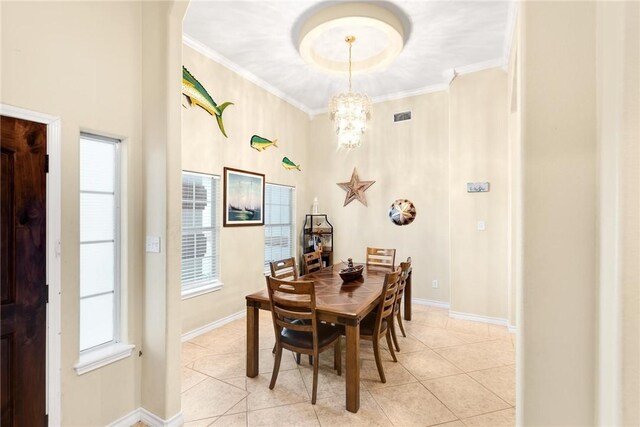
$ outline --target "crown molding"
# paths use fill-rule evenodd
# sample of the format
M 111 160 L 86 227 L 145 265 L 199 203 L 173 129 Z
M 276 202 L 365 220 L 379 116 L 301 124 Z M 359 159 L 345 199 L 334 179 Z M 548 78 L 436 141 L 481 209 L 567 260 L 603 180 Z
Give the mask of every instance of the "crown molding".
M 373 104 L 403 99 L 426 94 L 447 90 L 448 85 L 443 83 L 441 84 L 431 85 L 420 88 L 403 91 L 390 94 L 373 97 L 370 99 Z M 327 107 L 319 109 L 311 110 L 310 117 L 314 117 L 321 114 L 328 113 Z
M 454 69 L 456 75 L 467 74 L 493 68 L 505 68 L 508 64 L 509 56 L 517 14 L 517 5 L 516 1 L 511 1 L 509 9 L 509 19 L 504 48 L 507 56 L 445 70 L 443 74 L 443 83 L 425 86 L 420 88 L 373 97 L 372 104 L 396 100 L 442 91 L 447 89 L 454 76 Z M 316 116 L 328 112 L 327 108 L 312 109 L 301 103 L 234 62 L 187 35 L 183 33 L 183 43 L 196 51 L 260 87 L 275 96 L 281 99 L 307 114 L 311 120 Z
M 265 90 L 275 96 L 283 100 L 312 117 L 312 110 L 283 92 L 234 62 L 184 33 L 183 34 L 183 44 L 188 46 L 203 55 L 216 62 Z

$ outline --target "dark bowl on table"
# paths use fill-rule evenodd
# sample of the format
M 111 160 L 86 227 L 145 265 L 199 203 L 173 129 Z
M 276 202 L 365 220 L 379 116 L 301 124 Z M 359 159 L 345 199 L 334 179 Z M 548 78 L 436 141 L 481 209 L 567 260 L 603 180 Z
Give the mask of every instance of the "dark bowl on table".
M 339 274 L 343 281 L 346 282 L 353 281 L 361 277 L 364 267 L 363 265 L 359 265 L 351 268 L 347 268 L 340 271 Z

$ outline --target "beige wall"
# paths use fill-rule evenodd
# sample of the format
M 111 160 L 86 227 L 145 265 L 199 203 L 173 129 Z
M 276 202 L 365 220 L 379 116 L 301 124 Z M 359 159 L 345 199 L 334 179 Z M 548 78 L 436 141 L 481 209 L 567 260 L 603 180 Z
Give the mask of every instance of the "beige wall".
M 600 209 L 600 281 L 598 315 L 599 326 L 598 379 L 598 422 L 602 425 L 640 425 L 640 258 L 640 201 L 638 187 L 640 180 L 639 121 L 640 111 L 640 5 L 635 2 L 607 2 L 597 4 L 598 141 L 599 145 Z
M 451 284 L 451 311 L 489 317 L 503 320 L 508 318 L 508 240 L 509 160 L 507 122 L 508 117 L 507 98 L 507 73 L 501 69 L 491 69 L 457 77 L 450 86 L 449 126 L 450 130 L 450 173 L 449 188 L 450 194 Z M 490 182 L 490 191 L 486 193 L 466 193 L 466 182 Z M 477 230 L 477 221 L 485 221 L 486 231 Z
M 140 359 L 136 356 L 141 340 L 141 303 L 143 272 L 143 237 L 140 231 L 143 225 L 143 190 L 141 180 L 141 67 L 141 3 L 117 2 L 56 3 L 52 2 L 2 2 L 2 102 L 8 104 L 61 117 L 62 127 L 62 274 L 61 296 L 62 346 L 62 424 L 66 426 L 105 425 L 140 406 Z M 126 222 L 128 229 L 127 237 L 123 244 L 127 273 L 124 278 L 127 326 L 126 341 L 138 345 L 131 357 L 78 377 L 73 368 L 78 359 L 79 338 L 79 131 L 89 131 L 123 138 L 123 153 L 126 157 Z
M 180 333 L 179 329 L 180 161 L 180 106 L 181 21 L 187 4 L 182 2 L 103 2 L 2 2 L 2 103 L 61 117 L 62 126 L 62 199 L 61 356 L 62 424 L 66 426 L 106 425 L 142 406 L 161 418 L 170 419 L 180 411 L 179 377 Z M 122 138 L 123 178 L 122 265 L 123 341 L 136 346 L 131 356 L 80 376 L 73 369 L 79 352 L 79 136 L 80 130 Z M 144 256 L 144 232 L 162 236 L 166 254 Z M 143 360 L 138 357 L 138 350 L 144 350 Z M 145 168 L 145 158 L 153 164 Z M 146 276 L 145 267 L 153 273 Z
M 182 169 L 190 171 L 219 175 L 221 191 L 223 187 L 223 167 L 231 167 L 265 174 L 266 182 L 292 186 L 296 188 L 296 217 L 299 236 L 304 214 L 310 211 L 311 202 L 306 191 L 306 182 L 314 173 L 307 157 L 308 148 L 313 148 L 315 144 L 308 144 L 309 117 L 301 111 L 185 45 L 183 63 L 203 85 L 217 103 L 234 102 L 222 114 L 228 138 L 224 138 L 219 130 L 215 119 L 198 106 L 182 109 Z M 262 265 L 264 257 L 264 226 L 221 228 L 220 241 L 220 275 L 224 286 L 221 290 L 182 301 L 182 333 L 188 332 L 245 309 L 245 295 L 266 287 Z M 262 152 L 250 148 L 250 138 L 254 133 L 270 139 L 278 138 L 278 147 L 271 147 Z M 301 166 L 302 172 L 285 170 L 280 163 L 285 155 Z
M 311 123 L 309 144 L 311 151 L 310 160 L 309 204 L 315 195 L 319 198 L 320 211 L 328 214 L 334 229 L 334 261 L 345 260 L 350 257 L 363 263 L 367 246 L 397 248 L 396 263 L 411 256 L 413 260 L 413 297 L 447 303 L 449 299 L 449 245 L 448 172 L 449 168 L 448 149 L 448 93 L 442 91 L 424 95 L 376 104 L 361 147 L 350 151 L 337 151 L 337 141 L 333 124 L 326 114 L 316 116 Z M 343 208 L 346 192 L 335 184 L 348 181 L 355 166 L 361 179 L 377 181 L 365 192 L 368 207 L 355 200 Z M 410 199 L 416 205 L 417 215 L 413 224 L 401 227 L 393 224 L 388 217 L 389 208 L 395 199 Z M 412 120 L 393 124 L 393 113 L 412 110 Z M 430 282 L 435 279 L 439 280 L 439 289 L 433 289 Z
M 597 187 L 595 35 L 596 31 L 596 4 L 592 2 L 523 2 L 521 6 L 521 41 L 518 53 L 522 59 L 522 112 L 523 176 L 523 251 L 522 321 L 518 325 L 518 378 L 519 384 L 518 425 L 594 425 L 595 382 L 597 259 L 596 249 L 598 194 Z

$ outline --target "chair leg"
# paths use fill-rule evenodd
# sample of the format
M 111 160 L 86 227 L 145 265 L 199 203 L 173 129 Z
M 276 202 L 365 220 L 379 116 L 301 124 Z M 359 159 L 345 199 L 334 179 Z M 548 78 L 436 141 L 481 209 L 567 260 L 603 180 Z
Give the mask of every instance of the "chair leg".
M 402 312 L 398 312 L 397 315 L 398 324 L 402 333 L 403 337 L 407 337 L 406 333 L 404 329 L 401 313 Z
M 377 367 L 381 380 L 382 383 L 386 383 L 386 379 L 381 361 L 380 355 L 379 344 L 379 340 L 375 338 L 374 337 L 373 344 L 374 354 Z
M 274 346 L 272 350 L 272 354 L 275 354 L 276 352 L 276 344 L 274 344 Z
M 276 352 L 274 363 L 274 367 L 271 380 L 269 387 L 271 389 L 273 389 L 275 385 L 277 378 L 280 366 L 282 354 L 282 347 L 277 347 Z
M 309 364 L 312 365 L 313 365 L 314 358 L 313 355 L 309 355 L 308 358 L 309 356 Z
M 301 362 L 301 355 L 300 353 L 296 353 L 296 362 L 299 366 Z
M 394 349 L 392 344 L 391 335 L 390 329 L 387 329 L 386 336 L 387 344 L 389 348 L 390 352 L 394 362 L 397 362 L 397 360 Z
M 395 325 L 395 321 L 392 316 L 390 319 L 390 326 L 391 334 L 396 351 L 400 351 L 399 343 L 397 338 Z
M 342 369 L 341 368 L 341 359 L 342 361 L 341 354 L 341 342 L 340 336 L 336 341 L 336 343 L 334 349 L 334 369 L 338 371 L 337 372 L 338 376 L 341 376 Z
M 312 404 L 316 404 L 317 393 L 318 371 L 319 356 L 318 358 L 317 356 L 313 358 L 313 379 L 312 400 Z

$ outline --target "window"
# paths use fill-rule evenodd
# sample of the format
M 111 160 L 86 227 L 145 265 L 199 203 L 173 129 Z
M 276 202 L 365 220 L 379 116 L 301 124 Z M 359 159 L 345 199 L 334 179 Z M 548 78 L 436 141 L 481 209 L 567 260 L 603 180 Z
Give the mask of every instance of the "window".
M 295 188 L 291 187 L 267 183 L 265 189 L 265 252 L 264 265 L 265 271 L 269 270 L 269 262 L 295 256 L 295 213 L 294 209 L 295 203 Z
M 191 297 L 220 288 L 222 284 L 219 281 L 219 254 L 218 250 L 219 232 L 219 221 L 216 214 L 218 210 L 219 177 L 215 176 L 188 172 L 183 172 L 182 179 L 182 290 L 183 297 Z
M 119 341 L 120 297 L 120 207 L 119 152 L 120 141 L 88 134 L 81 134 L 80 139 L 80 349 L 81 353 Z

